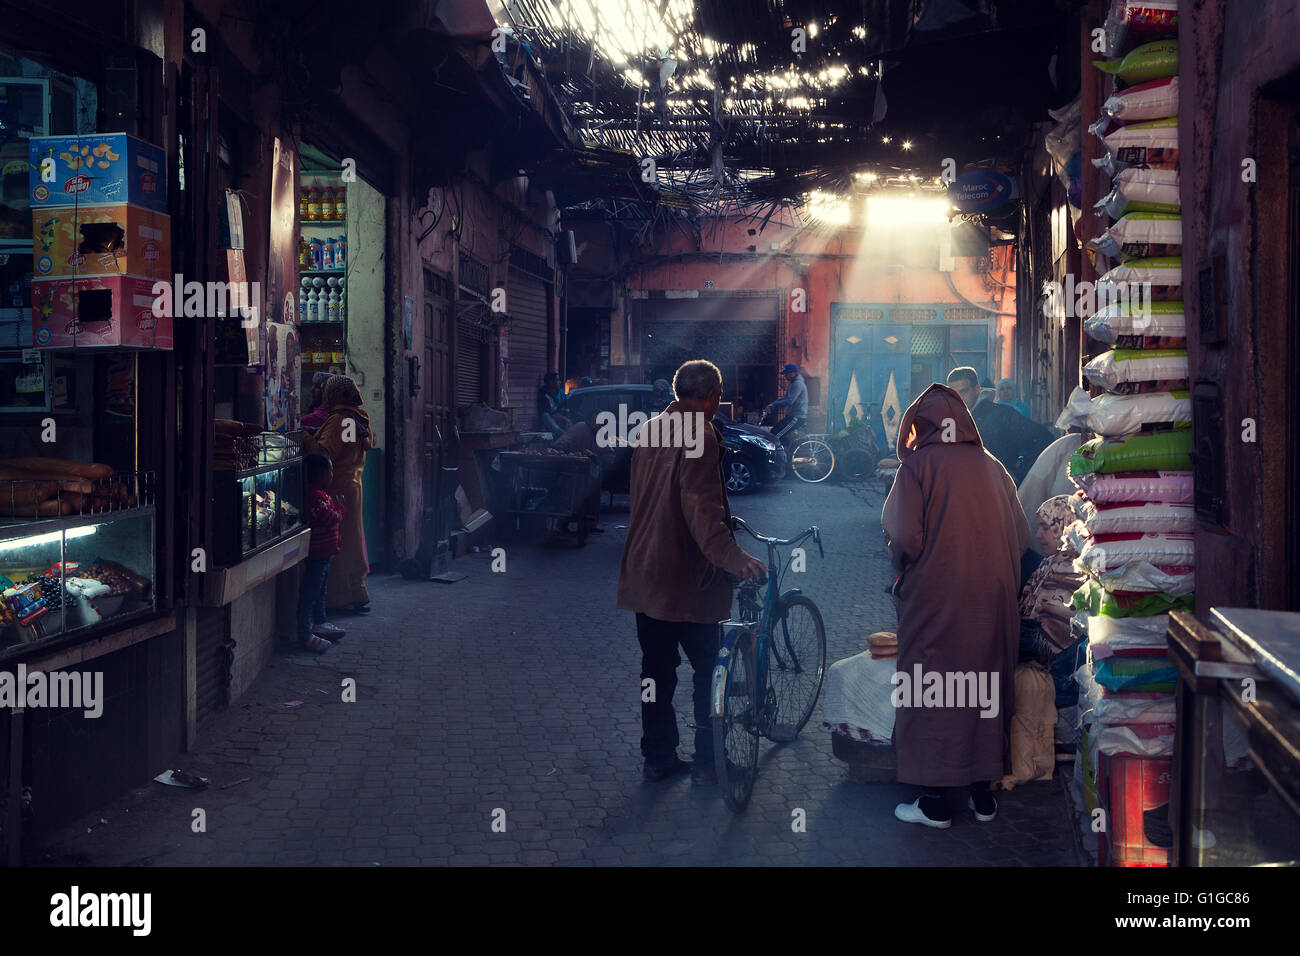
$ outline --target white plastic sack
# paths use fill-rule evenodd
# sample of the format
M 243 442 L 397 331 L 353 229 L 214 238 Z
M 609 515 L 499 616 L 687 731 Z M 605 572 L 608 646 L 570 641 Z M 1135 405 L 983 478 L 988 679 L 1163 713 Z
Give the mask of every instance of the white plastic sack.
M 1104 137 L 1105 155 L 1092 161 L 1094 165 L 1105 170 L 1108 175 L 1113 177 L 1123 170 L 1136 167 L 1168 169 L 1177 170 L 1179 165 L 1178 121 L 1176 117 L 1163 119 L 1123 126 Z
M 1178 116 L 1179 78 L 1176 76 L 1152 80 L 1112 94 L 1102 106 L 1103 116 L 1125 124 L 1129 124 Z
M 1181 215 L 1168 213 L 1134 212 L 1123 216 L 1100 236 L 1087 242 L 1089 247 L 1109 258 L 1127 260 L 1181 255 L 1182 239 Z
M 1191 421 L 1191 402 L 1189 392 L 1159 392 L 1128 395 L 1104 394 L 1091 399 L 1085 390 L 1076 387 L 1056 423 L 1056 428 L 1063 430 L 1075 425 L 1104 436 L 1122 436 L 1141 429 L 1144 425 L 1187 422 Z
M 1185 568 L 1159 567 L 1146 561 L 1131 561 L 1120 566 L 1095 575 L 1097 582 L 1103 587 L 1113 592 L 1156 594 L 1176 598 L 1192 594 L 1195 589 L 1195 568 Z
M 1182 381 L 1188 378 L 1188 362 L 1186 349 L 1167 349 L 1163 350 L 1112 350 L 1095 357 L 1083 367 L 1083 375 L 1090 382 L 1107 389 L 1112 389 L 1123 383 L 1150 381 Z
M 1190 532 L 1194 530 L 1195 522 L 1194 507 L 1189 504 L 1176 504 L 1157 502 L 1131 503 L 1101 506 L 1085 496 L 1075 495 L 1070 500 L 1071 509 L 1081 518 L 1092 535 L 1098 535 L 1141 532 Z
M 1179 169 L 1147 168 L 1128 168 L 1113 175 L 1111 192 L 1094 205 L 1096 209 L 1103 211 L 1113 219 L 1117 219 L 1129 212 L 1138 211 L 1169 212 L 1180 212 Z
M 1109 647 L 1112 651 L 1154 648 L 1163 649 L 1167 646 L 1166 637 L 1171 615 L 1166 614 L 1141 617 L 1131 617 L 1115 618 L 1103 615 L 1085 614 L 1088 643 L 1094 657 L 1101 658 L 1107 655 L 1098 652 L 1097 647 Z
M 1149 299 L 1172 300 L 1182 300 L 1182 261 L 1180 256 L 1165 256 L 1136 259 L 1120 264 L 1099 278 L 1096 287 L 1099 303 L 1129 303 L 1131 307 L 1144 306 Z
M 1111 303 L 1103 306 L 1084 322 L 1084 328 L 1089 337 L 1113 346 L 1119 338 L 1129 336 L 1142 336 L 1152 338 L 1186 338 L 1186 327 L 1183 302 L 1179 301 L 1162 301 L 1136 305 L 1132 303 Z
M 1095 535 L 1080 549 L 1076 565 L 1095 575 L 1118 569 L 1129 563 L 1144 562 L 1158 566 L 1181 567 L 1193 567 L 1195 563 L 1194 535 L 1187 533 L 1148 533 L 1144 534 L 1125 534 Z
M 864 732 L 861 738 L 888 744 L 892 739 L 895 711 L 891 698 L 894 688 L 892 679 L 896 669 L 897 660 L 872 660 L 869 651 L 835 662 L 827 670 L 823 692 L 823 721 L 829 725 L 847 724 Z

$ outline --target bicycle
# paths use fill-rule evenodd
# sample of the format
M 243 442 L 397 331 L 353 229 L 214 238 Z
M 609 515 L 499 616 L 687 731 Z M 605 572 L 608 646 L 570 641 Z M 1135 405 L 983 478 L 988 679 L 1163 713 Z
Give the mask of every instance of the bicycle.
M 818 483 L 827 479 L 839 466 L 840 480 L 847 481 L 861 480 L 874 476 L 880 453 L 874 432 L 867 426 L 832 435 L 824 434 L 808 434 L 795 445 L 790 456 L 790 466 L 796 476 L 805 482 Z
M 786 568 L 778 560 L 780 547 L 795 547 L 811 537 L 824 559 L 820 530 L 814 525 L 791 540 L 760 535 L 738 517 L 733 517 L 733 530 L 743 530 L 767 546 L 768 575 L 763 598 L 759 598 L 757 582 L 742 582 L 738 597 L 740 620 L 723 623 L 725 635 L 713 673 L 710 703 L 716 772 L 728 808 L 740 813 L 748 803 L 757 774 L 758 736 L 780 743 L 794 741 L 811 716 L 820 693 L 825 671 L 826 645 L 824 624 L 818 607 L 796 587 L 782 593 L 779 586 Z

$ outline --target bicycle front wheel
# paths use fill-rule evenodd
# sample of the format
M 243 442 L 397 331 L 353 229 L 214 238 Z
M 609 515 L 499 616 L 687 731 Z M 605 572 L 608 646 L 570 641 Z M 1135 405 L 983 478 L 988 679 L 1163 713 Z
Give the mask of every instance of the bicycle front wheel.
M 757 712 L 759 708 L 755 637 L 752 630 L 739 636 L 724 663 L 720 665 L 724 670 L 720 713 L 713 716 L 714 757 L 717 776 L 727 806 L 734 812 L 741 812 L 749 802 L 757 772 L 758 746 Z
M 769 639 L 768 683 L 773 692 L 776 709 L 768 735 L 773 741 L 787 742 L 795 740 L 812 715 L 824 678 L 826 647 L 824 624 L 818 608 L 809 598 L 797 594 L 785 599 Z
M 831 473 L 835 465 L 834 453 L 827 443 L 818 439 L 807 439 L 797 445 L 791 455 L 791 467 L 797 477 L 806 482 L 817 483 L 825 480 Z

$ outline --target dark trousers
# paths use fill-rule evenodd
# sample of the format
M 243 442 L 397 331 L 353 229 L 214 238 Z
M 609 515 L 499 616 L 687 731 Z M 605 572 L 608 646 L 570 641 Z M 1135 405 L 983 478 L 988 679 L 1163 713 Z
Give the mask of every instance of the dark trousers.
M 324 603 L 330 558 L 310 559 L 305 560 L 298 607 L 298 623 L 299 639 L 305 641 L 311 638 L 313 627 L 327 621 Z
M 709 705 L 712 672 L 720 644 L 721 628 L 718 624 L 661 621 L 638 612 L 636 618 L 638 639 L 642 649 L 642 709 L 643 731 L 641 750 L 647 767 L 657 769 L 668 767 L 676 759 L 679 736 L 673 698 L 677 683 L 677 668 L 681 661 L 678 645 L 684 650 L 694 671 L 693 697 L 695 728 L 695 767 L 713 769 L 713 741 Z M 655 701 L 646 702 L 645 678 L 654 680 Z

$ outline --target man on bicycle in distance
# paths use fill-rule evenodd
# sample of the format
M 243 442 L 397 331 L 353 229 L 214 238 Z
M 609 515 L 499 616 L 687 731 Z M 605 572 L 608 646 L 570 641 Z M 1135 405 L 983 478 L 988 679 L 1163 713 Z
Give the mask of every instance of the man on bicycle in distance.
M 792 433 L 805 425 L 807 410 L 807 388 L 796 364 L 791 363 L 784 366 L 781 372 L 788 384 L 784 396 L 764 408 L 764 416 L 768 415 L 776 408 L 784 409 L 784 417 L 774 432 L 774 438 L 786 447 L 787 455 L 791 450 L 790 446 Z

